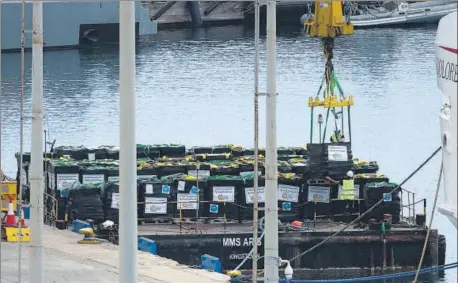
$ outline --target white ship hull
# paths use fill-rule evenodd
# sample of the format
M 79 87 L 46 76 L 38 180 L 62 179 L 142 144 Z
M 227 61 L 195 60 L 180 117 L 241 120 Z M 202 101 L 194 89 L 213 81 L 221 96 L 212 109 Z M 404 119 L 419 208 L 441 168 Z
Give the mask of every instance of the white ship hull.
M 457 96 L 458 69 L 457 34 L 457 11 L 444 17 L 439 23 L 435 44 L 436 52 L 436 60 L 437 80 L 438 86 L 442 93 L 442 107 L 440 115 L 442 146 L 443 174 L 445 193 L 445 203 L 439 206 L 439 211 L 450 219 L 454 226 L 457 227 L 457 168 L 458 159 L 457 152 L 457 129 L 458 125 L 457 120 L 457 105 L 458 101 Z

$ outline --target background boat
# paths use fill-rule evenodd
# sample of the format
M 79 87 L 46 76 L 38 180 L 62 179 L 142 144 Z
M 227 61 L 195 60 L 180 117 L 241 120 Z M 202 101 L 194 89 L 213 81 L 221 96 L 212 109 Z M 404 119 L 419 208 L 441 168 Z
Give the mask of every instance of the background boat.
M 398 25 L 417 24 L 425 24 L 438 23 L 442 17 L 452 12 L 457 10 L 457 2 L 448 0 L 437 1 L 431 1 L 415 3 L 410 4 L 404 1 L 397 3 L 393 1 L 386 3 L 383 7 L 367 6 L 359 6 L 358 10 L 353 10 L 357 15 L 351 15 L 351 20 L 355 27 L 378 27 Z
M 119 42 L 119 4 L 115 2 L 104 2 L 62 3 L 55 2 L 51 3 L 44 3 L 43 8 L 43 23 L 44 49 L 56 48 L 72 48 L 85 45 L 96 45 L 116 43 Z M 18 51 L 21 47 L 21 17 L 22 5 L 20 1 L 2 3 L 1 20 L 2 51 Z M 148 36 L 156 34 L 157 30 L 157 23 L 150 20 L 147 11 L 140 2 L 136 2 L 136 33 L 137 39 L 141 36 Z M 26 3 L 25 12 L 25 30 L 32 30 L 32 3 Z M 26 32 L 25 48 L 31 48 L 32 43 L 31 34 Z

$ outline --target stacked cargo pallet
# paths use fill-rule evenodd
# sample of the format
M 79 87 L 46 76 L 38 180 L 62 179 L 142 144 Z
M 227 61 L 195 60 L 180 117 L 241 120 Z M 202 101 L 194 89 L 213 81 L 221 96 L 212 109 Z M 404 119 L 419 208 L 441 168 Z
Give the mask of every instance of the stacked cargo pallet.
M 192 147 L 186 151 L 183 145 L 161 145 L 137 145 L 138 209 L 138 218 L 140 222 L 171 222 L 175 219 L 197 221 L 197 218 L 210 222 L 239 222 L 252 220 L 254 164 L 254 150 L 231 145 L 204 147 Z M 339 180 L 351 169 L 356 174 L 355 183 L 359 187 L 357 199 L 359 203 L 350 208 L 352 214 L 363 212 L 370 201 L 361 198 L 368 197 L 366 187 L 375 182 L 387 182 L 387 178 L 376 174 L 379 168 L 376 162 L 364 162 L 352 159 L 351 144 L 346 143 L 338 144 L 310 144 L 305 147 L 289 147 L 278 148 L 278 164 L 279 178 L 278 195 L 279 219 L 287 220 L 323 217 L 332 217 L 349 211 L 348 205 L 338 201 L 339 186 L 326 184 L 323 180 L 325 174 Z M 48 193 L 58 198 L 60 205 L 59 220 L 66 213 L 77 218 L 75 211 L 80 211 L 80 217 L 84 217 L 117 221 L 118 217 L 119 175 L 118 163 L 119 151 L 116 147 L 104 146 L 91 149 L 83 147 L 59 147 L 55 148 L 52 158 L 47 160 L 45 165 Z M 99 209 L 93 216 L 81 212 L 82 205 L 75 205 L 76 197 L 100 198 L 100 202 L 94 201 L 104 212 L 101 218 Z M 264 195 L 264 161 L 265 150 L 259 149 L 259 205 L 263 207 Z M 88 191 L 71 192 L 83 188 Z M 97 190 L 87 190 L 96 186 Z M 375 196 L 377 190 L 371 189 Z

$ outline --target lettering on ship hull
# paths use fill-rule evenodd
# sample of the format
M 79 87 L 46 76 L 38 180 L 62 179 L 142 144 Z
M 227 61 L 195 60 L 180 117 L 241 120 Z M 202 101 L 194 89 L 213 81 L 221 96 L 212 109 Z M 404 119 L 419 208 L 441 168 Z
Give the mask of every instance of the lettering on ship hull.
M 455 82 L 455 83 L 458 82 L 458 64 L 454 64 L 453 62 L 446 61 L 442 59 L 437 58 L 436 63 L 436 69 L 438 78 Z

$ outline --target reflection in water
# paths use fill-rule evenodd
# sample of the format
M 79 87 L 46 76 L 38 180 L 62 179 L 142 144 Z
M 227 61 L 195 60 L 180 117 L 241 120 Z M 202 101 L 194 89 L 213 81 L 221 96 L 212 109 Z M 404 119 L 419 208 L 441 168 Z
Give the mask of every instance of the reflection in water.
M 160 31 L 155 42 L 142 42 L 137 50 L 137 143 L 182 143 L 188 145 L 205 145 L 233 143 L 251 147 L 253 126 L 253 70 L 254 56 L 252 30 L 241 27 L 205 28 L 194 33 L 187 30 L 175 31 Z M 433 43 L 435 34 L 435 28 L 405 30 L 401 29 L 357 30 L 353 36 L 337 40 L 334 62 L 338 76 L 347 95 L 355 95 L 356 103 L 352 113 L 353 147 L 355 155 L 363 159 L 377 160 L 385 174 L 398 181 L 403 179 L 439 145 L 439 123 L 437 115 L 440 105 L 440 97 L 435 80 Z M 57 139 L 57 145 L 65 144 L 95 146 L 105 144 L 118 144 L 118 48 L 98 48 L 93 50 L 45 52 L 44 86 L 46 125 L 51 137 Z M 319 40 L 304 36 L 298 27 L 291 30 L 280 30 L 277 43 L 278 123 L 278 145 L 304 145 L 308 140 L 310 112 L 307 106 L 308 97 L 316 94 L 321 78 L 324 64 Z M 2 70 L 3 78 L 2 86 L 4 97 L 2 105 L 4 130 L 3 166 L 8 174 L 15 171 L 14 153 L 19 149 L 19 54 L 4 54 Z M 433 196 L 440 159 L 436 159 L 406 184 L 420 198 Z M 436 215 L 436 225 L 447 238 L 447 262 L 456 261 L 456 232 L 441 215 Z M 27 79 L 25 106 L 26 116 L 30 116 L 30 53 L 26 53 Z M 261 89 L 265 89 L 266 74 L 265 39 L 261 38 Z M 261 146 L 265 145 L 264 102 L 261 98 L 260 109 L 261 124 L 260 128 Z M 30 133 L 30 120 L 25 121 L 25 149 L 29 149 Z M 456 282 L 456 272 L 447 270 L 447 282 Z

